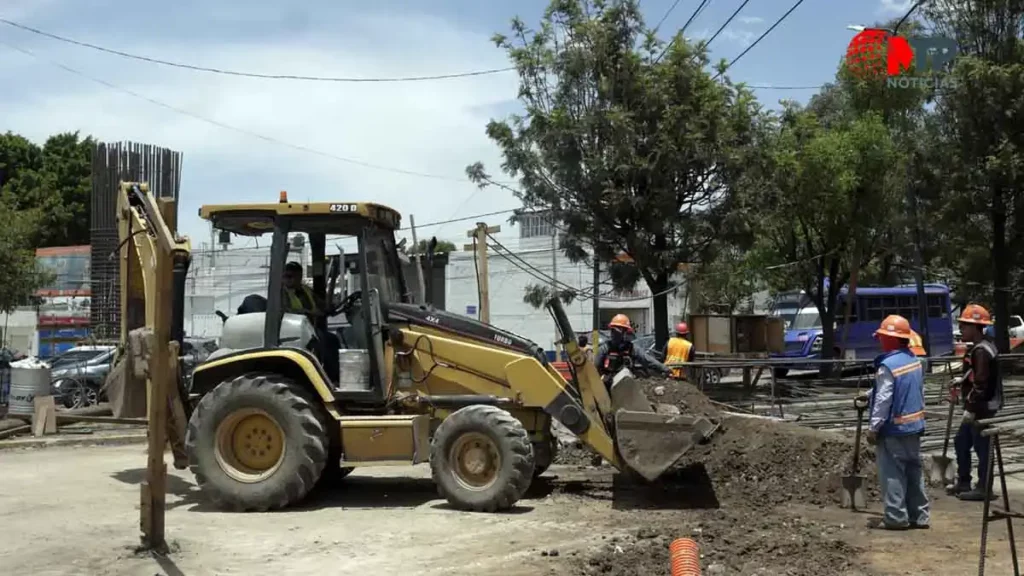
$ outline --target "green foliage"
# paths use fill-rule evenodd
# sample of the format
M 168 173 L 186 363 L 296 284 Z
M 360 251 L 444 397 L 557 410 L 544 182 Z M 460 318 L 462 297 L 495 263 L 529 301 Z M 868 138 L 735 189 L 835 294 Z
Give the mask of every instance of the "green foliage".
M 33 294 L 52 280 L 52 275 L 44 272 L 37 268 L 35 254 L 30 241 L 41 220 L 38 211 L 21 211 L 15 210 L 5 203 L 0 202 L 0 219 L 4 224 L 0 228 L 0 312 L 8 313 L 19 306 L 28 304 Z
M 33 210 L 38 214 L 37 225 L 29 234 L 33 246 L 39 247 L 89 244 L 91 183 L 91 157 L 94 143 L 91 138 L 80 138 L 78 132 L 53 135 L 40 147 L 18 135 L 9 132 L 0 136 L 0 199 L 14 210 Z
M 889 129 L 878 114 L 865 113 L 851 118 L 833 117 L 825 124 L 814 112 L 789 104 L 783 113 L 769 147 L 765 167 L 771 190 L 744 191 L 743 204 L 751 218 L 755 241 L 744 266 L 758 271 L 772 291 L 804 290 L 815 303 L 823 320 L 824 353 L 831 354 L 833 347 L 832 323 L 835 317 L 837 291 L 847 283 L 853 270 L 865 267 L 885 252 L 895 217 L 902 208 L 902 174 L 900 156 Z
M 564 252 L 578 261 L 593 253 L 602 262 L 611 264 L 619 253 L 629 254 L 634 263 L 607 267 L 626 289 L 642 277 L 654 294 L 664 292 L 673 282 L 679 264 L 701 262 L 729 211 L 731 181 L 740 176 L 762 114 L 754 95 L 743 87 L 712 79 L 705 50 L 679 37 L 667 48 L 646 28 L 635 1 L 609 3 L 590 0 L 553 0 L 536 31 L 515 18 L 510 36 L 497 35 L 494 42 L 508 53 L 519 74 L 519 99 L 526 113 L 487 124 L 487 134 L 503 151 L 502 171 L 519 181 L 515 192 L 526 210 L 543 210 L 564 229 Z M 667 300 L 663 293 L 654 302 L 655 332 L 660 343 L 668 337 Z M 470 178 L 483 186 L 496 184 L 481 163 L 466 168 Z
M 434 251 L 435 254 L 445 254 L 458 251 L 458 249 L 453 242 L 442 240 L 438 240 L 437 244 Z M 426 254 L 429 243 L 429 240 L 420 240 L 417 245 L 409 247 L 405 247 L 404 252 L 409 255 L 422 254 Z

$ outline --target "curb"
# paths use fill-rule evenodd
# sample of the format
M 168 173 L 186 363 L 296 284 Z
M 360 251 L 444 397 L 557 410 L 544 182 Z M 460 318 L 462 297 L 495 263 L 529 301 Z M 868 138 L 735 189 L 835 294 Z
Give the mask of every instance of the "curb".
M 93 446 L 113 446 L 139 444 L 145 444 L 147 440 L 146 432 L 140 433 L 97 436 L 34 438 L 14 439 L 0 441 L 0 451 L 22 449 L 32 449 L 58 447 Z

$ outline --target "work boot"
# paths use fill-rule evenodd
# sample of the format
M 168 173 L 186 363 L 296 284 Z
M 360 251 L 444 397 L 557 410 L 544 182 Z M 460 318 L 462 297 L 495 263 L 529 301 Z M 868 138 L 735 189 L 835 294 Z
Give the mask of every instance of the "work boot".
M 947 494 L 957 496 L 963 493 L 971 491 L 971 486 L 969 481 L 965 483 L 963 482 L 958 482 L 947 486 L 946 489 Z
M 970 501 L 983 502 L 985 499 L 985 495 L 983 491 L 978 489 L 972 489 L 972 490 L 961 492 L 957 497 L 963 501 Z M 996 499 L 996 495 L 993 493 L 989 499 L 994 500 Z

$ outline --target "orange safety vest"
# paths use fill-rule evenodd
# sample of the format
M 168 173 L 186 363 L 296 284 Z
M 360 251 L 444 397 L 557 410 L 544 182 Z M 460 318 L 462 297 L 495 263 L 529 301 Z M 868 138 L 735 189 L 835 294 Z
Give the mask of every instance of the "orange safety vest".
M 917 356 L 925 356 L 926 354 L 923 344 L 923 340 L 917 332 L 911 330 L 911 337 L 909 341 L 909 347 L 912 352 Z
M 681 337 L 673 337 L 668 342 L 665 364 L 669 365 L 683 363 L 688 362 L 693 346 L 691 342 Z M 683 378 L 684 369 L 680 367 L 671 368 L 672 376 L 676 378 Z

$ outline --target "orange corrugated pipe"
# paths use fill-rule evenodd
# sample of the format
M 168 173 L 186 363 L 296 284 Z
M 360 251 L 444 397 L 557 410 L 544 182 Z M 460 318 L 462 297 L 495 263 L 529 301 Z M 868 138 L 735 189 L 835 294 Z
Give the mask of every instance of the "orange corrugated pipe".
M 670 554 L 671 576 L 700 576 L 701 572 L 699 554 L 699 548 L 697 544 L 693 539 L 687 538 L 676 538 L 670 545 L 669 550 Z

